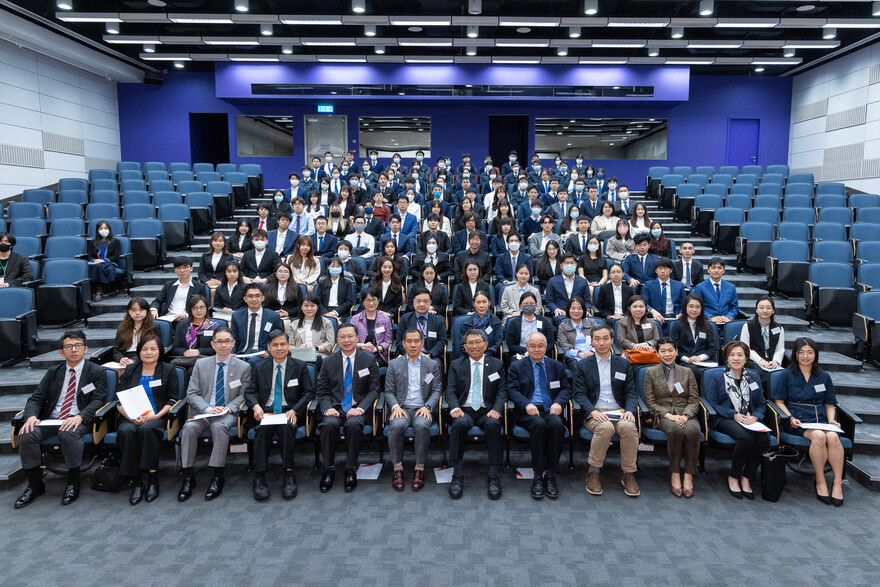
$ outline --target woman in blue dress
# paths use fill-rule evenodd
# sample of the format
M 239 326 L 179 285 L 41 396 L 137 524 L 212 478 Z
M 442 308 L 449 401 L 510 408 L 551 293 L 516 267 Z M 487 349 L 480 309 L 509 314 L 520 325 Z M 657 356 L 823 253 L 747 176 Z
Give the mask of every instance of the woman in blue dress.
M 803 428 L 802 424 L 811 423 L 831 424 L 840 427 L 835 418 L 837 401 L 834 387 L 829 372 L 819 369 L 819 352 L 816 344 L 811 338 L 801 337 L 795 341 L 792 353 L 793 362 L 784 373 L 781 384 L 771 389 L 772 398 L 788 421 L 785 427 L 787 433 L 803 436 L 811 441 L 809 453 L 816 475 L 815 486 L 817 498 L 821 501 L 838 506 L 843 504 L 842 482 L 844 467 L 844 450 L 837 432 Z M 825 475 L 825 462 L 831 465 L 834 477 L 830 493 Z

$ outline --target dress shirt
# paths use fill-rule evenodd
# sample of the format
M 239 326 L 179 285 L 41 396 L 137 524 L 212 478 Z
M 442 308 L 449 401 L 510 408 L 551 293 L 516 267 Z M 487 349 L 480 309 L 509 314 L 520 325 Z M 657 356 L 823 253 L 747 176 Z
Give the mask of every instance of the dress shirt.
M 563 281 L 566 291 L 567 297 L 570 299 L 572 295 L 574 282 L 574 276 L 568 277 L 563 274 Z
M 388 281 L 384 281 L 383 279 L 382 284 L 382 290 L 381 292 L 382 298 L 383 301 L 385 297 L 388 289 L 390 285 L 390 280 Z
M 280 256 L 284 249 L 286 238 L 288 234 L 289 230 L 283 231 L 278 230 L 276 237 L 276 241 L 275 252 Z
M 607 359 L 603 359 L 596 354 L 600 383 L 600 391 L 598 400 L 595 407 L 600 410 L 609 410 L 622 409 L 615 399 L 612 390 L 612 381 L 611 354 Z
M 532 367 L 534 383 L 534 391 L 530 403 L 536 406 L 542 406 L 549 411 L 549 406 L 543 406 L 543 398 L 540 387 L 540 381 L 538 373 L 538 369 L 544 370 L 545 379 L 547 379 L 548 387 L 547 392 L 549 395 L 549 378 L 547 378 L 546 364 L 542 360 L 540 364 L 536 362 L 530 357 L 529 357 Z
M 252 342 L 252 346 L 249 350 L 255 351 L 259 350 L 259 343 L 262 320 L 262 315 L 263 309 L 262 307 L 255 312 L 251 311 L 250 308 L 245 308 L 247 311 L 247 319 L 245 329 L 245 337 L 247 337 L 250 330 L 250 324 L 253 319 L 252 314 L 256 312 L 256 323 L 254 335 L 254 339 Z
M 623 315 L 622 298 L 622 284 L 618 286 L 612 284 L 612 288 L 614 300 L 614 313 L 619 315 Z
M 169 306 L 168 315 L 186 314 L 186 304 L 189 290 L 193 284 L 191 278 L 189 282 L 185 287 L 178 279 L 175 283 L 177 286 L 176 292 Z
M 331 287 L 328 302 L 329 307 L 336 307 L 338 303 L 339 285 L 341 280 L 341 276 L 335 279 L 331 278 Z
M 521 322 L 521 327 L 520 346 L 525 347 L 529 335 L 538 331 L 538 326 L 539 322 L 534 315 L 530 321 L 523 314 Z
M 255 248 L 255 265 L 257 269 L 258 270 L 261 264 L 262 259 L 267 249 L 260 250 Z
M 70 371 L 71 367 L 65 362 L 65 374 L 62 385 L 61 392 L 55 407 L 50 415 L 50 419 L 58 419 L 66 396 L 67 389 L 71 376 Z M 74 392 L 74 394 L 78 393 L 85 359 L 82 359 L 76 366 L 72 367 L 75 373 L 77 389 Z M 78 405 L 76 399 L 76 395 L 74 395 L 74 399 L 70 408 L 69 417 L 73 417 L 79 414 Z
M 465 401 L 462 405 L 464 407 L 469 407 L 475 410 L 485 407 L 485 388 L 481 386 L 481 402 L 479 406 L 473 406 L 471 402 L 473 387 L 474 369 L 479 366 L 481 377 L 481 381 L 485 374 L 485 356 L 475 362 L 472 358 L 469 360 L 470 370 L 470 376 L 469 381 L 471 382 L 468 389 L 469 389 L 467 397 Z
M 673 306 L 671 294 L 671 281 L 660 281 L 659 280 L 661 295 L 663 292 L 664 285 L 666 289 L 664 317 L 669 317 L 673 316 Z
M 216 271 L 220 269 L 218 265 L 218 264 L 221 259 L 223 255 L 223 253 L 213 253 L 211 259 L 211 268 Z
M 421 355 L 414 361 L 407 356 L 408 378 L 407 394 L 404 403 L 404 408 L 420 408 L 424 406 L 424 402 L 422 398 L 421 389 Z

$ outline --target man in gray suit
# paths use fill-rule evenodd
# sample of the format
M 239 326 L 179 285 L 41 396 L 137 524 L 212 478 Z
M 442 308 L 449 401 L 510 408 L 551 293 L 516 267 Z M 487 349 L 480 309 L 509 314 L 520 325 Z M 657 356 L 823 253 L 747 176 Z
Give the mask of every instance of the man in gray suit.
M 229 442 L 229 430 L 237 425 L 238 414 L 244 402 L 244 394 L 251 379 L 251 369 L 247 363 L 231 355 L 235 342 L 231 329 L 221 326 L 213 332 L 212 346 L 217 355 L 201 359 L 195 363 L 187 391 L 188 419 L 180 433 L 181 456 L 183 480 L 177 499 L 182 502 L 189 498 L 196 484 L 193 472 L 199 437 L 205 430 L 210 429 L 213 443 L 209 465 L 212 469 L 212 478 L 204 498 L 209 501 L 221 495 L 224 484 L 224 471 Z M 219 415 L 195 420 L 188 420 L 196 416 L 217 414 Z
M 414 431 L 416 465 L 412 485 L 413 492 L 424 488 L 424 466 L 430 441 L 430 427 L 440 399 L 441 387 L 441 370 L 439 362 L 422 355 L 423 335 L 417 328 L 411 328 L 404 333 L 403 346 L 406 354 L 393 359 L 388 366 L 385 383 L 385 401 L 391 409 L 388 443 L 394 469 L 391 487 L 398 491 L 404 490 L 404 479 L 402 462 L 405 431 L 411 425 Z

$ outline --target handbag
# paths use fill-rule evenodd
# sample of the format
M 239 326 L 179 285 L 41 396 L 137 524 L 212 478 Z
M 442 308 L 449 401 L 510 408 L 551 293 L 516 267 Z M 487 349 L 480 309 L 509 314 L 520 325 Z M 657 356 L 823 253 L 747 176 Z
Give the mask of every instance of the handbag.
M 655 349 L 639 350 L 634 349 L 625 352 L 624 354 L 631 364 L 659 364 L 660 360 Z
M 798 456 L 797 451 L 791 448 L 783 446 L 779 446 L 769 450 L 762 454 L 761 473 L 761 489 L 762 499 L 773 502 L 778 501 L 782 494 L 786 483 L 786 465 L 788 461 Z
M 661 430 L 661 424 L 662 416 L 659 410 L 652 409 L 647 412 L 642 414 L 642 422 L 643 428 L 657 430 Z
M 124 488 L 126 484 L 125 480 L 119 476 L 119 468 L 115 461 L 111 459 L 106 459 L 103 463 L 96 468 L 91 477 L 91 489 L 103 492 L 117 492 Z

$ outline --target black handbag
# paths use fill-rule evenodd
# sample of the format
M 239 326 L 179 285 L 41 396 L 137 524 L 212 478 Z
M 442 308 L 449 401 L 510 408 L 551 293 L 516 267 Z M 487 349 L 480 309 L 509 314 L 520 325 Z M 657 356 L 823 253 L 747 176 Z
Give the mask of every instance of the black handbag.
M 124 488 L 126 484 L 124 480 L 120 477 L 118 464 L 110 459 L 106 459 L 103 463 L 98 466 L 93 473 L 91 479 L 91 489 L 104 492 L 117 492 Z
M 786 465 L 791 459 L 795 458 L 799 455 L 794 449 L 782 446 L 771 449 L 762 454 L 761 479 L 761 489 L 762 499 L 773 502 L 778 501 L 782 494 L 786 483 Z

